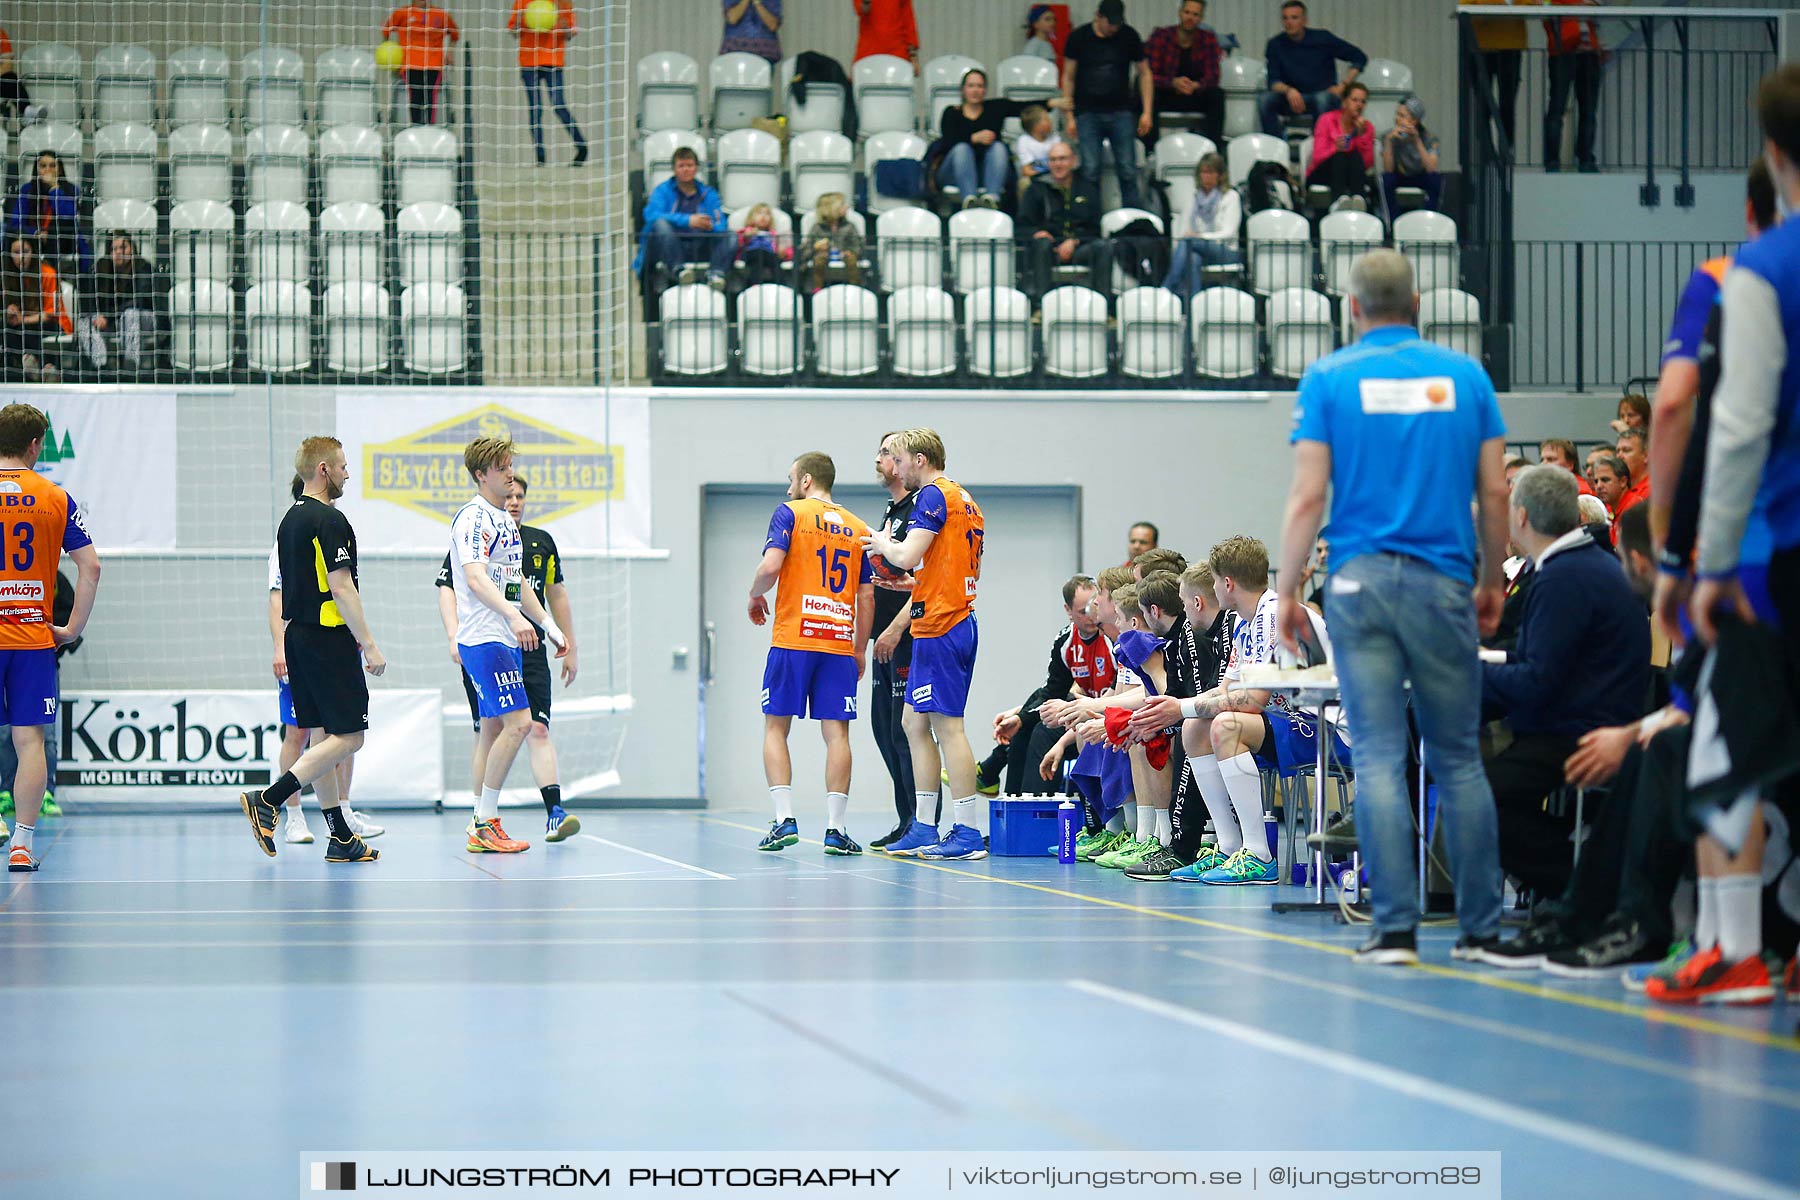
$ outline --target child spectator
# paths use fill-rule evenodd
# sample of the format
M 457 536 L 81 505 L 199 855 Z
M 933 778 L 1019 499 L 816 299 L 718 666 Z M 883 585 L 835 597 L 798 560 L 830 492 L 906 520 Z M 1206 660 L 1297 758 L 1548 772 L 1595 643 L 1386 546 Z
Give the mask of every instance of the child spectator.
M 745 265 L 747 272 L 747 286 L 779 280 L 781 262 L 792 260 L 792 246 L 781 244 L 783 239 L 776 235 L 772 210 L 767 203 L 756 203 L 747 213 L 744 224 L 738 235 L 736 257 L 738 262 Z
M 1015 145 L 1020 181 L 1021 195 L 1034 176 L 1048 172 L 1049 149 L 1062 140 L 1047 109 L 1039 105 L 1031 105 L 1022 111 L 1020 118 L 1023 134 Z
M 848 283 L 860 284 L 860 258 L 863 248 L 861 235 L 849 220 L 846 198 L 842 193 L 833 192 L 821 195 L 818 199 L 814 222 L 808 233 L 808 257 L 812 263 L 812 287 L 815 292 L 823 287 L 827 273 L 841 273 Z
M 1175 227 L 1173 257 L 1164 287 L 1189 299 L 1203 287 L 1203 271 L 1206 266 L 1237 264 L 1243 261 L 1238 246 L 1241 217 L 1241 202 L 1237 192 L 1230 186 L 1225 158 L 1216 152 L 1204 155 L 1196 167 L 1196 192 L 1188 211 L 1180 216 Z
M 108 254 L 82 282 L 83 298 L 75 336 L 93 367 L 104 371 L 111 357 L 103 334 L 112 333 L 117 336 L 121 369 L 134 373 L 142 369 L 145 335 L 155 332 L 158 289 L 154 268 L 138 256 L 136 243 L 130 234 L 116 231 L 108 237 Z
M 21 187 L 8 216 L 8 232 L 14 234 L 23 234 L 35 239 L 43 257 L 79 262 L 81 269 L 87 268 L 91 250 L 80 226 L 79 188 L 65 178 L 59 155 L 45 150 L 36 158 L 36 175 Z
M 1040 58 L 1051 63 L 1058 63 L 1058 55 L 1055 43 L 1057 16 L 1050 4 L 1035 4 L 1030 7 L 1025 28 L 1026 41 L 1019 54 Z
M 44 347 L 45 335 L 72 333 L 72 323 L 62 303 L 55 269 L 40 259 L 33 238 L 20 234 L 9 238 L 6 260 L 0 272 L 0 296 L 5 306 L 4 348 L 8 373 L 31 382 L 59 382 L 61 372 Z
M 1382 181 L 1390 216 L 1398 212 L 1397 193 L 1399 187 L 1416 187 L 1425 191 L 1427 208 L 1436 211 L 1440 206 L 1442 189 L 1438 139 L 1423 126 L 1424 103 L 1415 95 L 1406 98 L 1396 109 L 1394 127 L 1382 137 Z

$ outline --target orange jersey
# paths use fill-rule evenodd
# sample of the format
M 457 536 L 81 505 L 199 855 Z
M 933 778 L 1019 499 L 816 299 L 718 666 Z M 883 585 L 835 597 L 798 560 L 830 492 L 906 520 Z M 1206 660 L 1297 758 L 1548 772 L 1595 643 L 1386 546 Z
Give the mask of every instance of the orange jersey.
M 845 655 L 853 655 L 857 591 L 873 577 L 861 539 L 869 534 L 869 527 L 853 514 L 832 503 L 814 499 L 784 502 L 773 514 L 764 548 L 783 548 L 787 554 L 778 578 L 772 643 L 775 647 Z
M 559 16 L 556 28 L 548 32 L 537 32 L 524 26 L 524 10 L 532 0 L 514 0 L 506 28 L 519 30 L 518 47 L 518 61 L 521 68 L 536 68 L 541 67 L 562 68 L 565 64 L 565 49 L 569 37 L 577 29 L 575 14 L 570 0 L 557 0 Z
M 75 502 L 62 488 L 29 469 L 0 469 L 0 650 L 54 648 L 51 626 L 57 574 L 61 553 L 91 544 Z
M 973 614 L 983 548 L 984 521 L 980 508 L 964 488 L 941 475 L 918 492 L 910 527 L 932 530 L 936 535 L 914 575 L 911 633 L 915 638 L 942 636 Z
M 402 48 L 404 70 L 441 70 L 445 63 L 447 43 L 459 40 L 460 32 L 454 19 L 446 10 L 434 6 L 414 4 L 398 8 L 390 14 L 381 31 L 384 38 L 397 38 Z

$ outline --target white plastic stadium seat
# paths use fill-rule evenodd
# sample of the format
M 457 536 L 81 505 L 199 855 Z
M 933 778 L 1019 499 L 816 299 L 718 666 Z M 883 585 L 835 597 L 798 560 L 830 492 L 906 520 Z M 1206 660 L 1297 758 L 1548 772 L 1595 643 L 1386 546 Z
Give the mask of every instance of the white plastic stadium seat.
M 809 81 L 806 87 L 806 102 L 800 103 L 790 90 L 795 70 L 795 58 L 789 57 L 780 64 L 778 88 L 775 99 L 777 109 L 786 113 L 790 135 L 813 131 L 841 131 L 847 98 L 842 85 Z
M 81 55 L 73 46 L 52 42 L 31 44 L 18 57 L 18 68 L 35 104 L 43 108 L 42 121 L 77 125 L 82 118 L 82 86 L 84 71 Z
M 383 202 L 382 174 L 385 146 L 381 136 L 374 128 L 343 126 L 330 129 L 319 138 L 318 154 L 322 202 L 326 205 L 355 202 L 379 205 Z
M 1371 58 L 1357 77 L 1369 90 L 1364 116 L 1373 126 L 1378 138 L 1394 127 L 1397 105 L 1414 91 L 1414 74 L 1405 63 L 1379 58 Z
M 69 124 L 41 123 L 23 128 L 18 135 L 18 182 L 36 177 L 35 158 L 46 149 L 57 154 L 62 164 L 65 177 L 78 183 L 85 177 L 83 140 L 80 128 Z
M 403 207 L 423 200 L 452 205 L 456 202 L 460 155 L 456 135 L 443 126 L 414 126 L 395 136 L 393 147 L 398 205 Z
M 212 125 L 187 125 L 174 130 L 169 139 L 170 196 L 174 204 L 200 199 L 225 204 L 232 200 L 232 171 L 233 145 L 230 133 L 223 127 Z
M 956 321 L 953 299 L 939 287 L 916 286 L 897 289 L 889 300 L 889 340 L 895 373 L 906 376 L 931 377 L 953 373 L 957 366 L 956 343 Z
M 1456 288 L 1460 282 L 1457 226 L 1452 218 L 1438 212 L 1419 210 L 1403 214 L 1396 219 L 1393 226 L 1395 247 L 1412 262 L 1415 273 L 1415 289 L 1420 295 L 1441 288 Z
M 1366 212 L 1341 211 L 1327 214 L 1319 225 L 1320 249 L 1326 292 L 1336 297 L 1348 293 L 1351 268 L 1359 257 L 1382 244 L 1386 232 L 1379 218 Z
M 1154 155 L 1155 178 L 1166 183 L 1171 220 L 1179 227 L 1191 204 L 1197 189 L 1195 179 L 1197 165 L 1206 154 L 1216 152 L 1216 146 L 1210 139 L 1198 134 L 1186 132 L 1167 132 L 1158 139 Z
M 1291 167 L 1289 146 L 1286 140 L 1259 133 L 1247 133 L 1231 139 L 1226 152 L 1229 175 L 1234 184 L 1242 184 L 1248 180 L 1253 166 L 1260 161 L 1270 161 Z
M 915 201 L 881 195 L 876 187 L 876 167 L 879 162 L 906 159 L 922 162 L 930 146 L 923 138 L 910 132 L 891 131 L 872 135 L 864 144 L 863 155 L 868 183 L 868 210 L 877 214 L 915 205 Z
M 293 49 L 272 46 L 258 49 L 244 56 L 240 63 L 240 77 L 243 117 L 246 127 L 281 124 L 298 126 L 304 121 L 303 104 L 305 65 L 301 55 Z
M 1190 313 L 1191 335 L 1194 348 L 1196 374 L 1213 378 L 1235 379 L 1256 375 L 1259 369 L 1258 330 L 1254 296 L 1233 288 L 1216 287 L 1202 290 L 1193 299 Z
M 286 281 L 259 284 L 248 289 L 245 296 L 245 314 L 248 367 L 256 371 L 285 372 L 307 368 L 311 365 L 311 294 L 305 285 Z
M 112 44 L 104 47 L 95 55 L 93 69 L 95 93 L 95 123 L 99 126 L 133 121 L 150 124 L 156 112 L 158 63 L 155 54 L 144 46 L 131 44 Z
M 1267 295 L 1284 289 L 1310 287 L 1312 276 L 1312 249 L 1308 221 L 1298 213 L 1280 209 L 1269 209 L 1251 215 L 1246 224 L 1252 287 L 1258 295 Z
M 386 231 L 381 210 L 372 205 L 354 202 L 333 205 L 325 209 L 319 219 L 321 250 L 324 261 L 324 275 L 327 283 L 381 283 L 386 277 L 384 266 Z
M 96 204 L 93 217 L 96 253 L 104 253 L 108 247 L 107 239 L 113 231 L 122 231 L 132 235 L 137 245 L 139 257 L 154 264 L 159 258 L 157 243 L 158 215 L 154 205 L 146 200 L 132 199 L 119 199 Z
M 910 61 L 893 55 L 871 55 L 855 62 L 852 69 L 853 89 L 857 107 L 859 132 L 863 135 L 914 130 L 917 122 L 914 67 Z
M 970 370 L 974 375 L 992 378 L 1012 378 L 1028 374 L 1032 371 L 1030 304 L 1024 293 L 1014 288 L 982 288 L 970 293 L 964 303 L 967 349 Z
M 781 208 L 781 145 L 772 135 L 756 129 L 740 129 L 722 135 L 717 142 L 715 179 L 723 207 L 730 212 L 761 202 Z
M 448 205 L 427 201 L 404 207 L 396 218 L 397 249 L 402 287 L 410 289 L 416 285 L 431 284 L 447 285 L 460 284 L 463 277 L 463 225 L 460 211 Z
M 906 207 L 882 213 L 876 220 L 877 246 L 883 289 L 892 292 L 913 287 L 940 288 L 942 284 L 942 223 L 936 214 L 922 208 Z
M 389 346 L 390 295 L 386 289 L 374 283 L 336 283 L 325 289 L 322 307 L 325 333 L 327 370 L 354 374 L 368 374 L 387 370 L 390 355 Z
M 1260 131 L 1260 118 L 1258 110 L 1258 97 L 1267 87 L 1267 70 L 1264 61 L 1254 57 L 1234 54 L 1225 58 L 1221 65 L 1221 88 L 1225 95 L 1224 136 L 1231 139 Z
M 965 295 L 978 289 L 990 287 L 1011 288 L 1015 274 L 1014 231 L 1012 219 L 998 210 L 971 208 L 953 214 L 948 224 L 955 290 Z
M 230 76 L 230 61 L 225 51 L 215 46 L 190 46 L 172 53 L 167 60 L 169 119 L 171 127 L 186 124 L 228 124 L 230 117 L 227 93 Z
M 1060 83 L 1056 64 L 1034 56 L 1017 55 L 1001 61 L 996 68 L 997 78 L 990 82 L 989 95 L 1026 102 L 1045 102 L 1060 95 Z M 1010 145 L 1023 133 L 1017 118 L 1008 118 L 1003 125 L 1003 137 Z
M 668 288 L 660 295 L 659 306 L 664 371 L 684 375 L 713 375 L 724 371 L 728 363 L 728 340 L 725 298 L 719 291 L 702 284 L 687 284 Z
M 647 55 L 638 61 L 636 67 L 637 107 L 640 130 L 651 132 L 664 129 L 694 129 L 700 124 L 699 92 L 700 76 L 698 63 L 686 54 L 664 51 Z
M 315 62 L 315 115 L 318 128 L 325 129 L 348 125 L 368 127 L 375 123 L 375 65 L 372 53 L 359 47 L 336 47 L 321 54 Z
M 646 195 L 673 175 L 672 161 L 675 150 L 685 147 L 693 150 L 698 161 L 698 178 L 707 178 L 707 152 L 706 139 L 698 133 L 684 130 L 660 130 L 645 136 L 641 153 Z
M 796 365 L 799 322 L 799 296 L 793 288 L 773 283 L 762 283 L 746 289 L 738 299 L 738 333 L 744 373 L 758 376 L 779 376 L 792 374 Z
M 823 288 L 813 296 L 813 335 L 818 371 L 822 374 L 836 376 L 859 376 L 874 373 L 879 367 L 877 300 L 873 292 L 858 285 L 838 284 Z
M 1102 236 L 1110 239 L 1126 226 L 1137 220 L 1146 220 L 1154 226 L 1159 234 L 1167 235 L 1162 219 L 1149 211 L 1135 208 L 1115 208 L 1102 215 L 1100 226 Z M 1124 271 L 1118 264 L 1115 257 L 1111 278 L 1111 289 L 1115 296 L 1140 286 L 1140 280 Z M 1152 285 L 1161 280 L 1151 280 Z
M 1070 378 L 1088 378 L 1105 374 L 1110 366 L 1107 339 L 1107 309 L 1105 297 L 1089 288 L 1071 285 L 1052 289 L 1042 298 L 1042 330 L 1046 374 Z
M 96 200 L 133 199 L 153 201 L 157 196 L 156 167 L 159 141 L 152 126 L 137 124 L 119 124 L 104 127 L 95 135 L 94 150 L 93 188 Z
M 1121 295 L 1118 300 L 1118 328 L 1121 372 L 1127 376 L 1149 379 L 1169 378 L 1181 374 L 1184 365 L 1186 332 L 1181 301 L 1174 293 L 1160 287 L 1142 286 Z
M 848 202 L 854 198 L 854 145 L 841 134 L 828 131 L 810 131 L 790 138 L 788 146 L 791 197 L 794 210 L 803 213 L 813 209 L 820 195 L 834 192 L 844 194 Z
M 275 281 L 306 281 L 310 279 L 310 221 L 307 209 L 301 204 L 282 201 L 253 205 L 246 213 L 244 220 L 246 278 L 251 285 Z
M 251 129 L 246 139 L 244 155 L 248 202 L 253 205 L 280 203 L 303 205 L 310 199 L 308 175 L 312 156 L 311 142 L 303 130 L 296 126 L 276 125 Z
M 1437 289 L 1421 294 L 1419 304 L 1419 327 L 1424 338 L 1439 345 L 1460 351 L 1479 360 L 1482 356 L 1482 326 L 1479 300 L 1468 292 L 1452 289 Z
M 176 205 L 171 211 L 169 220 L 170 232 L 169 266 L 178 282 L 191 279 L 224 281 L 233 278 L 232 246 L 235 220 L 232 210 L 224 204 L 209 200 L 191 200 Z
M 437 283 L 427 283 L 407 288 L 401 295 L 401 325 L 406 369 L 429 374 L 443 374 L 462 370 L 466 359 L 466 297 L 460 286 Z
M 754 120 L 768 117 L 772 110 L 772 67 L 765 59 L 747 53 L 733 52 L 713 58 L 708 71 L 711 96 L 711 128 L 715 135 L 733 130 L 749 128 Z
M 1267 322 L 1272 373 L 1278 377 L 1298 379 L 1308 365 L 1333 350 L 1334 335 L 1329 301 L 1321 293 L 1301 288 L 1289 288 L 1273 294 L 1269 299 Z
M 945 108 L 961 104 L 961 81 L 970 69 L 985 69 L 980 61 L 967 55 L 951 54 L 934 58 L 924 67 L 925 101 L 923 127 L 928 135 L 935 138 L 940 131 L 942 115 Z
M 233 300 L 230 286 L 222 281 L 202 278 L 194 282 L 180 281 L 171 290 L 171 333 L 169 344 L 171 362 L 177 369 L 209 371 L 229 368 L 233 362 L 232 330 Z

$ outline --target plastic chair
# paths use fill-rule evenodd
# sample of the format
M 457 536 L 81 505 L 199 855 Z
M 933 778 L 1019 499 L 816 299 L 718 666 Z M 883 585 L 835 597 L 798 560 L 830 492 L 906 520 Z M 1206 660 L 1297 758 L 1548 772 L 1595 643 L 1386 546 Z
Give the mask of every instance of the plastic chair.
M 311 141 L 300 127 L 282 125 L 260 127 L 251 130 L 246 138 L 244 157 L 247 177 L 247 196 L 252 205 L 281 203 L 304 206 L 310 199 L 309 174 L 312 151 Z
M 154 129 L 147 125 L 121 124 L 101 128 L 94 138 L 94 195 L 97 200 L 134 199 L 153 201 L 157 195 L 156 172 L 158 140 Z
M 971 208 L 953 214 L 949 222 L 949 240 L 955 290 L 965 295 L 980 289 L 992 287 L 1011 288 L 1015 278 L 1014 222 L 1005 213 L 995 210 Z
M 407 288 L 401 295 L 401 325 L 405 369 L 424 374 L 446 374 L 460 371 L 466 363 L 466 298 L 462 288 L 453 284 L 426 283 Z
M 876 237 L 883 289 L 890 292 L 919 287 L 935 290 L 941 288 L 943 279 L 942 223 L 934 213 L 922 208 L 908 207 L 882 213 L 876 220 Z
M 799 102 L 790 89 L 795 69 L 795 58 L 789 57 L 780 64 L 778 91 L 775 98 L 776 108 L 786 113 L 790 135 L 815 131 L 841 131 L 847 97 L 843 86 L 833 83 L 809 82 L 806 88 L 806 102 Z
M 175 284 L 170 295 L 171 333 L 169 344 L 171 365 L 181 370 L 212 371 L 228 369 L 233 363 L 232 327 L 233 303 L 230 285 L 217 280 L 201 278 L 193 281 L 182 280 Z
M 941 119 L 945 108 L 961 104 L 961 83 L 967 72 L 973 69 L 985 69 L 980 61 L 967 55 L 952 54 L 935 57 L 924 67 L 925 103 L 922 125 L 928 134 L 935 138 L 941 130 Z
M 396 217 L 397 250 L 401 285 L 408 289 L 421 284 L 457 285 L 462 282 L 464 254 L 462 217 L 457 208 L 425 200 L 403 208 Z
M 712 375 L 722 373 L 728 365 L 728 339 L 725 298 L 720 292 L 703 284 L 687 284 L 668 288 L 661 294 L 659 305 L 663 370 L 669 374 L 686 375 Z
M 1326 214 L 1319 225 L 1320 251 L 1326 292 L 1340 297 L 1348 292 L 1351 269 L 1359 257 L 1382 244 L 1385 233 L 1381 220 L 1370 214 L 1351 210 Z
M 639 130 L 648 132 L 665 129 L 695 129 L 700 123 L 699 101 L 700 75 L 698 63 L 686 54 L 664 51 L 643 56 L 636 64 L 637 106 Z
M 1047 101 L 1060 95 L 1060 81 L 1055 64 L 1034 56 L 1018 55 L 1003 59 L 997 66 L 997 96 L 1005 99 L 1023 101 Z M 1023 133 L 1017 118 L 1008 118 L 1003 125 L 1003 137 L 1010 145 Z
M 1460 282 L 1458 232 L 1455 220 L 1443 214 L 1426 210 L 1403 213 L 1393 224 L 1395 248 L 1412 261 L 1415 272 L 1415 290 L 1421 295 L 1433 290 L 1457 287 Z
M 305 68 L 304 61 L 299 53 L 289 48 L 272 46 L 257 49 L 245 55 L 240 64 L 243 116 L 246 127 L 269 125 L 300 125 L 304 122 L 303 99 Z
M 1207 154 L 1216 152 L 1216 146 L 1208 137 L 1188 132 L 1163 133 L 1157 142 L 1154 157 L 1154 177 L 1166 184 L 1171 220 L 1178 224 L 1190 207 L 1197 189 L 1195 174 L 1199 162 Z
M 1090 378 L 1106 374 L 1110 366 L 1107 333 L 1107 309 L 1105 297 L 1089 288 L 1070 285 L 1052 289 L 1042 298 L 1042 327 L 1045 370 L 1047 374 L 1067 378 Z
M 251 285 L 279 281 L 310 281 L 310 219 L 306 208 L 298 203 L 277 200 L 252 206 L 245 214 L 244 224 L 246 276 Z
M 718 56 L 711 61 L 708 72 L 711 97 L 711 129 L 715 135 L 734 130 L 750 128 L 755 120 L 768 117 L 772 110 L 772 67 L 765 59 L 747 53 L 734 52 Z
M 1205 288 L 1193 298 L 1190 313 L 1191 336 L 1194 349 L 1196 374 L 1212 378 L 1233 379 L 1255 376 L 1259 371 L 1258 328 L 1254 297 L 1236 288 Z
M 191 200 L 175 205 L 170 214 L 170 243 L 169 264 L 177 280 L 230 280 L 234 275 L 232 248 L 235 220 L 231 209 L 222 203 L 210 200 Z
M 314 107 L 317 125 L 321 129 L 349 126 L 371 127 L 376 123 L 376 90 L 374 57 L 369 51 L 356 47 L 336 47 L 321 54 L 315 62 Z
M 385 145 L 381 135 L 373 128 L 344 126 L 327 130 L 319 139 L 318 156 L 322 202 L 328 206 L 345 203 L 362 203 L 380 205 L 384 200 L 382 175 Z
M 1022 291 L 1009 287 L 985 287 L 969 293 L 964 302 L 966 337 L 971 374 L 988 378 L 1014 378 L 1031 373 L 1032 362 L 1029 301 Z
M 215 46 L 193 46 L 181 49 L 170 55 L 167 63 L 169 118 L 171 126 L 186 124 L 226 125 L 230 119 L 228 96 L 230 61 L 225 51 Z
M 953 373 L 957 367 L 956 342 L 956 321 L 953 299 L 939 287 L 911 286 L 896 290 L 889 301 L 889 340 L 895 373 L 912 377 L 935 377 Z
M 1221 65 L 1221 88 L 1225 97 L 1223 132 L 1227 138 L 1233 139 L 1260 131 L 1260 116 L 1258 110 L 1258 97 L 1268 88 L 1266 62 L 1255 57 L 1233 54 L 1225 58 Z
M 1267 295 L 1284 289 L 1310 287 L 1312 280 L 1312 249 L 1308 222 L 1300 214 L 1287 210 L 1269 209 L 1251 215 L 1246 223 L 1252 289 L 1259 295 Z
M 170 195 L 175 204 L 197 199 L 229 204 L 233 199 L 233 180 L 232 173 L 233 145 L 231 136 L 225 128 L 212 125 L 188 125 L 175 129 L 169 139 Z
M 886 132 L 910 132 L 916 128 L 917 120 L 914 70 L 911 61 L 893 55 L 872 55 L 855 62 L 852 69 L 853 91 L 857 107 L 859 132 L 865 136 Z
M 823 288 L 813 296 L 813 336 L 817 369 L 820 374 L 845 377 L 869 375 L 879 370 L 878 307 L 874 292 L 857 285 L 838 284 Z
M 847 200 L 853 199 L 855 178 L 853 143 L 841 134 L 828 131 L 810 131 L 791 138 L 788 145 L 790 189 L 794 211 L 807 212 L 815 208 L 819 196 L 834 192 L 844 194 Z
M 1414 76 L 1410 66 L 1390 59 L 1374 58 L 1368 61 L 1358 79 L 1370 89 L 1363 116 L 1374 125 L 1378 137 L 1394 127 L 1398 104 L 1414 91 Z
M 1145 379 L 1163 379 L 1181 375 L 1185 364 L 1185 331 L 1181 300 L 1174 293 L 1160 287 L 1142 286 L 1121 295 L 1118 300 L 1118 330 L 1121 372 L 1126 376 Z
M 1283 378 L 1298 379 L 1309 365 L 1332 350 L 1334 335 L 1329 301 L 1320 293 L 1300 288 L 1288 288 L 1271 295 L 1268 304 L 1268 330 L 1272 374 Z
M 373 205 L 357 202 L 335 204 L 324 210 L 319 219 L 320 240 L 325 279 L 331 284 L 381 283 L 386 279 L 385 254 L 387 244 L 385 223 L 381 211 Z
M 327 369 L 348 374 L 373 374 L 387 370 L 390 357 L 390 295 L 384 287 L 370 283 L 334 283 L 325 290 L 322 307 L 325 332 Z
M 762 283 L 746 289 L 738 299 L 738 332 L 743 372 L 756 377 L 785 376 L 795 373 L 797 362 L 800 309 L 798 293 L 791 287 L 773 283 Z
M 100 126 L 132 122 L 150 124 L 154 122 L 157 106 L 157 82 L 158 62 L 155 54 L 144 46 L 132 44 L 112 44 L 104 47 L 95 55 L 93 69 L 95 93 L 95 123 Z
M 715 176 L 723 207 L 729 211 L 746 208 L 758 202 L 781 208 L 781 145 L 772 135 L 755 129 L 742 129 L 726 133 L 717 140 Z
M 35 103 L 43 108 L 42 121 L 78 125 L 83 116 L 82 89 L 85 72 L 80 54 L 73 46 L 46 41 L 29 46 L 18 56 L 18 69 Z
M 864 144 L 863 154 L 868 185 L 868 212 L 879 214 L 917 205 L 917 201 L 882 195 L 876 187 L 877 163 L 902 159 L 910 159 L 922 163 L 929 146 L 923 138 L 909 132 L 890 131 L 874 134 Z
M 1420 295 L 1418 319 L 1422 336 L 1430 342 L 1465 353 L 1478 360 L 1482 359 L 1483 341 L 1480 302 L 1476 297 L 1464 291 L 1453 289 L 1436 289 Z
M 1233 138 L 1229 143 L 1226 152 L 1229 174 L 1234 184 L 1241 184 L 1248 180 L 1251 170 L 1258 161 L 1277 162 L 1291 170 L 1290 150 L 1286 140 L 1259 133 L 1246 133 Z
M 1166 237 L 1166 230 L 1160 217 L 1146 210 L 1131 208 L 1116 208 L 1102 215 L 1100 223 L 1102 236 L 1110 240 L 1123 228 L 1137 220 L 1146 220 L 1155 227 L 1158 234 Z M 1126 272 L 1119 266 L 1115 257 L 1111 278 L 1111 288 L 1114 295 L 1120 295 L 1141 285 L 1142 281 Z M 1161 280 L 1151 280 L 1152 285 L 1159 284 Z
M 307 286 L 289 281 L 255 284 L 245 294 L 247 361 L 252 370 L 284 373 L 311 367 L 311 295 Z
M 442 126 L 416 126 L 399 133 L 393 141 L 397 202 L 401 206 L 427 201 L 450 205 L 457 201 L 460 154 L 456 135 Z

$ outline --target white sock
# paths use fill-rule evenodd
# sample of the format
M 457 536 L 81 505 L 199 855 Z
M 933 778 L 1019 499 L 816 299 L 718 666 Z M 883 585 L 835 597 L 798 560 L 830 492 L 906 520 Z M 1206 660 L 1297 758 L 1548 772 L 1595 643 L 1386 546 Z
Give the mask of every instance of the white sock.
M 1172 821 L 1170 809 L 1157 809 L 1155 825 L 1157 841 L 1165 847 L 1172 843 Z
M 1141 840 L 1150 840 L 1156 836 L 1157 824 L 1156 811 L 1153 806 L 1139 803 L 1136 807 L 1136 827 L 1138 831 L 1137 837 Z
M 35 831 L 35 827 L 21 822 L 13 825 L 12 846 L 16 848 L 22 848 L 28 851 L 32 848 L 32 841 Z
M 1135 841 L 1138 833 L 1138 810 L 1134 804 L 1125 804 L 1118 815 L 1122 818 L 1125 829 Z
M 1193 775 L 1212 820 L 1218 852 L 1228 856 L 1242 847 L 1244 839 L 1238 828 L 1230 794 L 1223 777 L 1222 770 L 1216 755 L 1209 754 L 1188 759 L 1193 769 Z
M 774 807 L 775 818 L 777 822 L 792 819 L 794 815 L 792 805 L 792 786 L 771 786 L 769 789 L 770 797 Z
M 1693 939 L 1693 945 L 1696 952 L 1702 952 L 1717 945 L 1719 936 L 1719 919 L 1717 891 L 1718 877 L 1700 877 L 1697 882 L 1697 908 Z
M 1761 907 L 1761 875 L 1727 875 L 1715 879 L 1714 892 L 1719 950 L 1724 963 L 1733 964 L 1759 953 L 1762 948 Z
M 500 789 L 484 786 L 476 806 L 477 821 L 485 821 L 497 818 L 500 799 Z
M 938 820 L 939 793 L 935 791 L 927 792 L 915 791 L 915 823 L 923 824 L 930 827 L 936 827 Z
M 1252 754 L 1242 753 L 1219 763 L 1219 768 L 1229 794 L 1245 846 L 1254 856 L 1265 862 L 1271 859 L 1264 821 L 1260 771 Z
M 848 800 L 847 794 L 839 792 L 828 792 L 826 797 L 828 810 L 828 828 L 835 829 L 841 832 L 846 832 L 846 819 Z
M 982 798 L 977 794 L 965 798 L 955 799 L 954 804 L 954 824 L 978 829 L 977 823 L 979 816 L 978 806 Z

